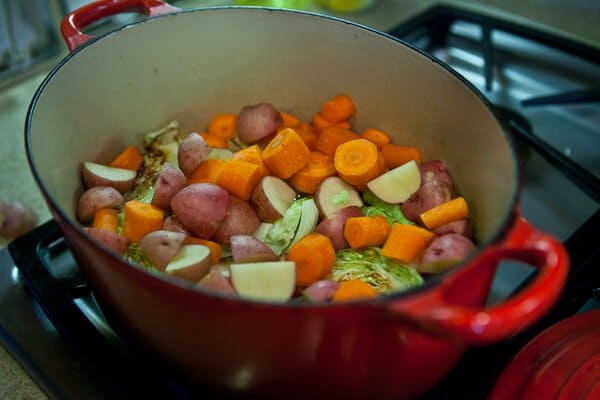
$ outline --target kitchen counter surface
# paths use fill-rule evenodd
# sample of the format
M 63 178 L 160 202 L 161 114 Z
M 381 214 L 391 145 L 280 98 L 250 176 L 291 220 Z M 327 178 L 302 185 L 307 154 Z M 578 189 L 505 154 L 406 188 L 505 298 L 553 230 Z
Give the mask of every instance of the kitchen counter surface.
M 464 8 L 478 10 L 501 18 L 505 18 L 578 40 L 592 46 L 600 48 L 600 4 L 596 1 L 538 0 L 510 1 L 495 0 L 477 1 L 408 1 L 380 0 L 376 7 L 360 14 L 342 16 L 384 30 L 390 29 L 413 15 L 435 4 L 453 4 Z M 25 116 L 31 98 L 47 72 L 46 70 L 11 87 L 0 90 L 0 132 L 2 143 L 0 147 L 0 159 L 2 163 L 0 170 L 0 199 L 7 201 L 21 199 L 28 203 L 36 212 L 40 223 L 50 219 L 50 214 L 34 181 L 27 164 L 23 140 L 23 129 Z M 47 398 L 5 350 L 0 346 L 0 399 L 43 399 Z M 181 1 L 176 4 L 183 8 L 205 5 L 219 5 L 231 3 L 223 1 Z M 0 249 L 6 246 L 8 241 L 0 239 Z M 321 11 L 315 6 L 309 7 L 310 11 Z M 2 269 L 8 266 L 0 265 Z

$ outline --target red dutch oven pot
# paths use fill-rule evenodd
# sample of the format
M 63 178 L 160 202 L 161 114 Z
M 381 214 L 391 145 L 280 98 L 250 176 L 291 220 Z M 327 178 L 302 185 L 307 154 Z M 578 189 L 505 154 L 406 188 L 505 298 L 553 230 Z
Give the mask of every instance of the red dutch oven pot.
M 34 96 L 26 121 L 26 147 L 33 174 L 82 271 L 112 326 L 200 383 L 253 397 L 408 398 L 418 396 L 439 381 L 457 362 L 467 346 L 492 342 L 508 337 L 541 317 L 559 296 L 568 270 L 568 257 L 560 242 L 532 228 L 518 213 L 519 178 L 517 161 L 509 136 L 482 95 L 448 67 L 396 39 L 366 27 L 321 15 L 273 9 L 228 7 L 181 11 L 158 0 L 115 0 L 95 2 L 71 13 L 63 21 L 62 30 L 71 52 L 46 78 Z M 244 105 L 266 100 L 309 121 L 319 103 L 341 92 L 350 94 L 357 104 L 356 131 L 375 126 L 393 134 L 395 142 L 419 147 L 426 158 L 446 160 L 460 193 L 469 201 L 477 240 L 482 250 L 464 263 L 408 292 L 355 303 L 324 305 L 275 304 L 238 300 L 215 295 L 169 277 L 157 276 L 129 264 L 84 234 L 74 215 L 76 201 L 82 190 L 78 172 L 81 161 L 108 162 L 124 145 L 141 142 L 142 135 L 176 118 L 184 131 L 203 130 L 212 114 L 237 111 Z M 539 270 L 534 280 L 515 296 L 491 307 L 484 306 L 498 262 L 509 259 L 522 261 Z M 99 18 L 134 9 L 143 10 L 150 18 L 94 39 L 80 30 Z

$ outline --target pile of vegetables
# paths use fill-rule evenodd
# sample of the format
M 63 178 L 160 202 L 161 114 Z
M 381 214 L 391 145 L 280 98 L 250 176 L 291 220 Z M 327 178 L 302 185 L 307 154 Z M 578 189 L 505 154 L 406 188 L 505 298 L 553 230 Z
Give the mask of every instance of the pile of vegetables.
M 422 163 L 419 149 L 392 143 L 387 133 L 372 127 L 359 134 L 352 131 L 350 121 L 357 111 L 352 97 L 342 94 L 325 101 L 309 124 L 267 103 L 246 106 L 237 114 L 218 114 L 211 119 L 205 132 L 183 134 L 175 121 L 160 130 L 146 134 L 143 152 L 131 144 L 107 165 L 91 162 L 82 162 L 82 177 L 85 189 L 77 204 L 77 217 L 90 235 L 135 264 L 192 282 L 201 287 L 228 295 L 266 301 L 288 301 L 294 297 L 314 302 L 337 302 L 369 298 L 408 289 L 423 284 L 423 275 L 440 272 L 465 258 L 475 247 L 472 241 L 467 202 L 454 194 L 453 183 L 444 162 L 437 160 Z

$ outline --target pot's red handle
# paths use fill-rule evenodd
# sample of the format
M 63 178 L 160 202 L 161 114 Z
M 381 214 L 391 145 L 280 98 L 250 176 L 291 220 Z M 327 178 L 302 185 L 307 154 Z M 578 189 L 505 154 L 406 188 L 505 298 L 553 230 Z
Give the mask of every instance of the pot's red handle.
M 415 323 L 422 329 L 461 341 L 467 344 L 482 344 L 494 342 L 511 336 L 534 322 L 546 313 L 558 298 L 566 280 L 569 262 L 567 253 L 563 245 L 553 237 L 536 230 L 522 218 L 518 217 L 508 239 L 500 245 L 489 247 L 472 263 L 449 275 L 435 289 L 392 303 L 388 308 L 395 316 Z M 499 262 L 504 259 L 511 259 L 521 261 L 537 268 L 538 272 L 531 282 L 515 295 L 501 303 L 488 308 L 466 307 L 464 299 L 480 297 L 488 292 L 487 283 L 475 282 L 477 279 L 490 280 Z M 472 297 L 472 291 L 481 291 Z
M 144 12 L 148 17 L 178 11 L 180 10 L 176 7 L 172 6 L 160 0 L 100 0 L 81 7 L 66 15 L 61 22 L 61 32 L 70 52 L 94 37 L 83 33 L 81 30 L 92 23 L 105 17 L 129 11 L 139 11 Z

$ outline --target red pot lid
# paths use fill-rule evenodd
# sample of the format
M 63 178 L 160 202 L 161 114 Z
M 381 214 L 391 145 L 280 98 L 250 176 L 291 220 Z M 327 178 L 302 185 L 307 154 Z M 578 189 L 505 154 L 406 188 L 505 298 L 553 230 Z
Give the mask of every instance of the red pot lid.
M 560 400 L 600 400 L 600 309 L 575 315 L 551 326 L 537 336 L 516 355 L 503 372 L 491 392 L 489 400 L 555 399 Z

